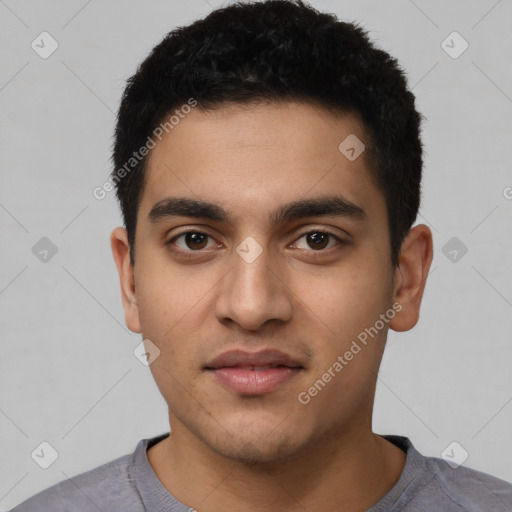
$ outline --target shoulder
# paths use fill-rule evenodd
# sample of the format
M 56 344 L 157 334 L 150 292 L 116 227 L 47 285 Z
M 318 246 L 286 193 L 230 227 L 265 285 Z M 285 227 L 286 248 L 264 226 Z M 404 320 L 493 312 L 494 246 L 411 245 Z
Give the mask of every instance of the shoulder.
M 453 468 L 440 458 L 426 457 L 426 462 L 434 476 L 433 484 L 455 504 L 459 506 L 461 511 L 474 512 L 486 511 L 501 512 L 510 512 L 512 508 L 512 484 L 488 474 L 463 466 Z
M 371 511 L 378 512 L 398 511 L 403 512 L 429 512 L 433 510 L 447 512 L 512 512 L 512 484 L 488 474 L 463 466 L 451 465 L 441 458 L 425 456 L 418 452 L 409 439 L 403 436 L 385 435 L 384 437 L 407 453 L 406 463 L 400 479 L 393 488 Z
M 134 454 L 124 456 L 91 470 L 76 476 L 68 478 L 40 492 L 14 508 L 10 512 L 71 512 L 76 511 L 85 512 L 102 510 L 130 512 L 137 512 L 145 510 L 130 475 L 130 464 Z

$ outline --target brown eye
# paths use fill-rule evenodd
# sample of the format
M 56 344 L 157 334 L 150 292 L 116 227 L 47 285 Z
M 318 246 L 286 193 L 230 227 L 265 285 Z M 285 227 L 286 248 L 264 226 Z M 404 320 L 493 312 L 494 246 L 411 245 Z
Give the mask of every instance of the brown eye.
M 330 235 L 327 233 L 317 232 L 307 233 L 306 236 L 307 245 L 313 249 L 322 249 L 326 247 L 329 241 Z
M 185 243 L 189 248 L 194 249 L 200 249 L 204 248 L 207 243 L 208 237 L 207 235 L 200 233 L 186 233 L 185 236 Z
M 296 248 L 312 252 L 322 253 L 340 246 L 344 245 L 345 243 L 341 238 L 330 232 L 318 230 L 314 230 L 312 231 L 306 232 L 299 237 L 294 244 Z
M 189 231 L 190 232 L 185 232 L 172 238 L 168 243 L 170 244 L 174 244 L 183 251 L 190 252 L 199 251 L 207 246 L 209 241 L 211 237 L 205 233 Z

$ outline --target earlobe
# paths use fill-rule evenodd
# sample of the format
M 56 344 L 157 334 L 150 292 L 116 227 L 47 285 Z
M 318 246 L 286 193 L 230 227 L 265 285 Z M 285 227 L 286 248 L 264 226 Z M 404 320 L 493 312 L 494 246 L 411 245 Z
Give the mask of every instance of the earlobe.
M 130 260 L 130 248 L 126 230 L 121 227 L 116 227 L 111 234 L 111 246 L 113 255 L 119 275 L 121 291 L 122 301 L 125 314 L 125 320 L 126 324 L 130 330 L 137 333 L 141 332 L 139 313 L 135 289 L 134 270 Z
M 412 228 L 402 243 L 399 261 L 395 274 L 394 301 L 400 303 L 401 309 L 389 324 L 392 330 L 399 331 L 405 331 L 414 327 L 418 321 L 421 302 L 433 254 L 433 244 L 431 230 L 425 225 L 421 224 Z

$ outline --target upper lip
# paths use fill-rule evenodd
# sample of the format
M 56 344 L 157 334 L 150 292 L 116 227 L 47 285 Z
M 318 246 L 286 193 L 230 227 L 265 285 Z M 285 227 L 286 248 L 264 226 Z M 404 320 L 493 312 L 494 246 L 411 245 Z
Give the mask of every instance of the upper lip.
M 205 369 L 215 369 L 227 367 L 240 367 L 263 366 L 268 366 L 272 367 L 283 366 L 299 368 L 303 368 L 300 362 L 289 355 L 274 349 L 266 349 L 253 353 L 242 350 L 232 350 L 224 352 L 213 359 L 205 365 Z

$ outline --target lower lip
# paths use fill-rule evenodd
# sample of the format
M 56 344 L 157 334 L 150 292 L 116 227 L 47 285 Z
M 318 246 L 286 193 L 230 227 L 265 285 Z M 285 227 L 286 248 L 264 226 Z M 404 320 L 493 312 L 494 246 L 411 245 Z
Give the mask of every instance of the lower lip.
M 209 370 L 222 385 L 229 390 L 242 395 L 260 395 L 269 393 L 275 390 L 280 386 L 294 377 L 300 372 L 301 368 L 280 367 L 263 370 L 255 370 L 243 368 L 227 367 Z

